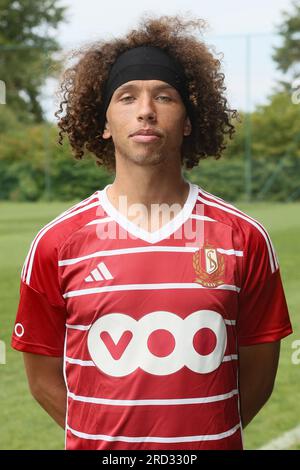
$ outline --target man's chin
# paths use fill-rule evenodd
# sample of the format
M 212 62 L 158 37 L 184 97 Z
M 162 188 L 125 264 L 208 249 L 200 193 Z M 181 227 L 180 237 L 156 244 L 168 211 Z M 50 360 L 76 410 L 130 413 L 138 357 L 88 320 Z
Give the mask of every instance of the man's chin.
M 165 156 L 159 153 L 145 154 L 136 154 L 138 153 L 128 156 L 128 160 L 138 165 L 143 166 L 150 166 L 157 165 L 165 161 Z

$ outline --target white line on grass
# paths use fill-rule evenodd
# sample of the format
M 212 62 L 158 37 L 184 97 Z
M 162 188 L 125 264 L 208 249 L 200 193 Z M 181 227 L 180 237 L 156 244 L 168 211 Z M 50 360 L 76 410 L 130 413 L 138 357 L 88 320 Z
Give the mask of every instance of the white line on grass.
M 258 449 L 261 450 L 276 450 L 287 449 L 296 444 L 300 442 L 300 425 L 299 425 L 294 428 L 282 434 L 282 435 L 275 439 L 269 442 L 260 448 Z

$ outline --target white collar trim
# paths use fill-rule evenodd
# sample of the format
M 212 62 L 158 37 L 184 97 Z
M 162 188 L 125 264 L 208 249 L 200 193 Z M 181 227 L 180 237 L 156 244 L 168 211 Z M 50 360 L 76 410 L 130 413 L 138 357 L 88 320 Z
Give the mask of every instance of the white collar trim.
M 186 222 L 192 213 L 197 200 L 199 189 L 197 185 L 187 181 L 190 187 L 188 196 L 181 210 L 177 214 L 177 215 L 159 229 L 153 232 L 146 231 L 129 220 L 112 205 L 107 196 L 107 190 L 112 184 L 108 185 L 100 191 L 98 193 L 99 200 L 106 213 L 114 220 L 125 230 L 130 234 L 149 243 L 156 243 L 163 240 L 171 235 Z

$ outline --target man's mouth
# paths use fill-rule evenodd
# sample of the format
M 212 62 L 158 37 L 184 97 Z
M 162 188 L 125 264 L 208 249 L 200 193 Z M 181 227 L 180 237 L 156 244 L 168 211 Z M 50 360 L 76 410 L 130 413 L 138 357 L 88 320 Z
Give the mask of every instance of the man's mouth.
M 153 142 L 158 140 L 161 138 L 157 135 L 151 134 L 150 135 L 136 134 L 132 136 L 131 135 L 131 139 L 135 141 L 136 142 L 144 143 L 149 142 Z
M 161 137 L 160 133 L 156 130 L 152 128 L 144 128 L 138 130 L 129 136 L 136 142 L 144 143 L 148 142 L 152 142 L 157 141 Z

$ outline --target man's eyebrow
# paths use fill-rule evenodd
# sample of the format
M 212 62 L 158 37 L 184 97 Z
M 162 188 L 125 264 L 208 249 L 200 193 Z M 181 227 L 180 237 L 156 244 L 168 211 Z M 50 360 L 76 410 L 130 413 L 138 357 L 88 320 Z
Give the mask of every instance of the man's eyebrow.
M 127 90 L 133 89 L 137 89 L 138 87 L 137 85 L 131 84 L 123 84 L 125 85 L 121 85 L 116 91 L 116 95 L 117 94 L 121 93 Z M 176 90 L 171 85 L 167 84 L 162 84 L 153 87 L 152 90 L 157 91 L 167 89 Z
M 160 90 L 167 89 L 175 90 L 176 89 L 172 86 L 167 84 L 163 84 L 159 85 L 153 88 L 156 90 Z

